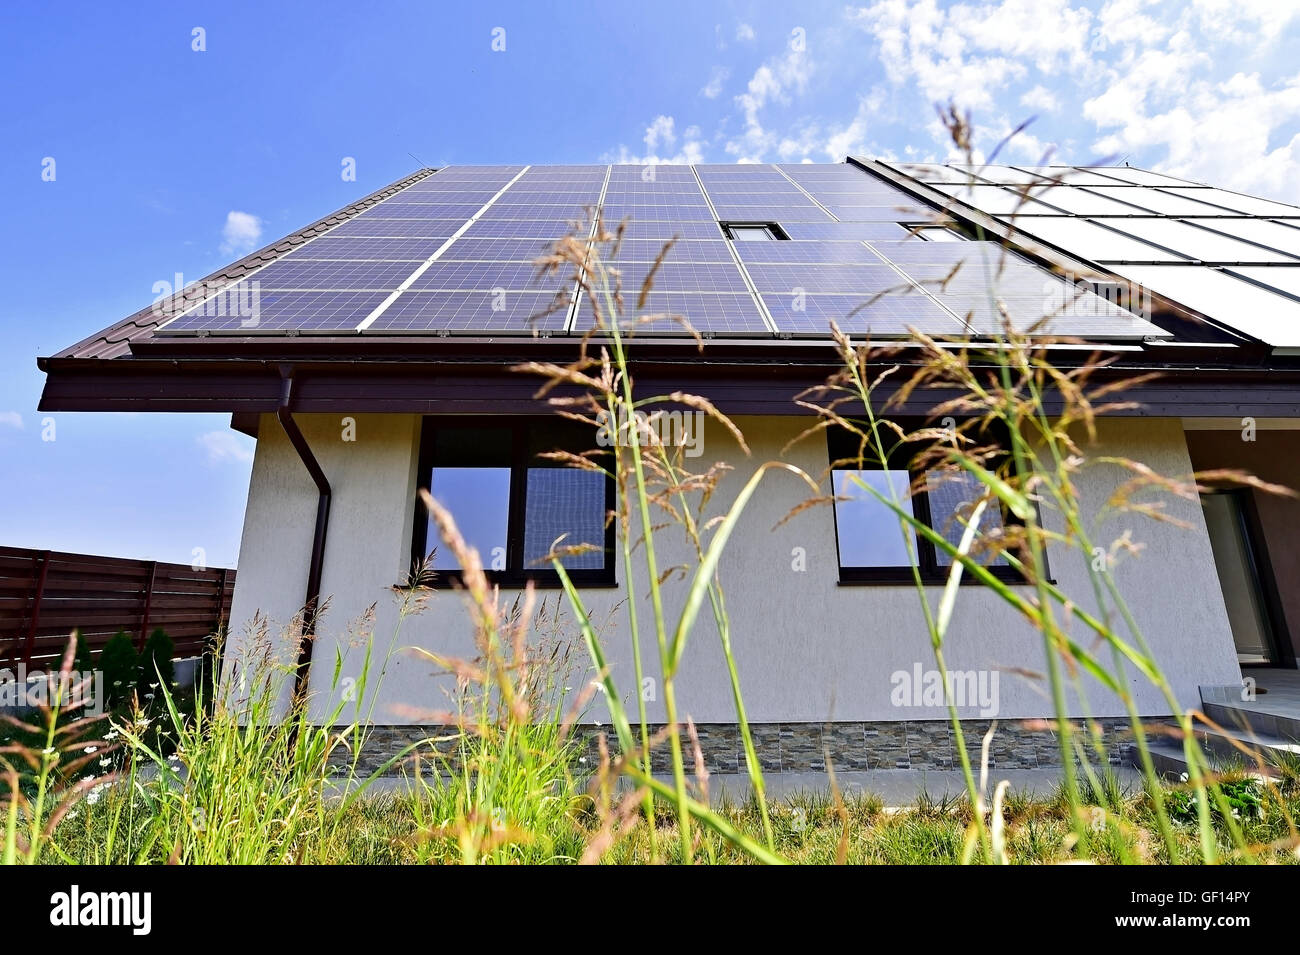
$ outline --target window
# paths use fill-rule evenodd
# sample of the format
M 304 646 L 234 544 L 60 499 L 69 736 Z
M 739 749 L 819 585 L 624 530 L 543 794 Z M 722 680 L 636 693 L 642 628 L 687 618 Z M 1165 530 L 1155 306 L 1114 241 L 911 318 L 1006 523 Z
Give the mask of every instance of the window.
M 726 222 L 721 224 L 728 237 L 735 241 L 753 241 L 788 240 L 788 236 L 776 222 Z
M 835 497 L 834 511 L 841 583 L 903 583 L 913 581 L 913 566 L 919 567 L 923 581 L 944 582 L 951 563 L 951 556 L 908 528 L 906 537 L 896 514 L 862 485 L 866 485 L 889 499 L 892 491 L 908 514 L 928 525 L 953 544 L 959 543 L 972 509 L 985 491 L 978 479 L 964 471 L 929 469 L 922 459 L 928 446 L 916 442 L 891 449 L 888 460 L 880 463 L 870 447 L 863 454 L 863 467 L 858 468 L 859 438 L 843 428 L 827 431 Z M 989 567 L 998 577 L 1016 582 L 1024 579 L 1001 554 L 982 552 L 977 546 L 971 555 Z M 979 530 L 981 534 L 995 533 L 1015 518 L 1003 515 L 992 500 L 982 515 Z M 882 431 L 887 448 L 899 441 L 892 431 Z M 908 432 L 920 426 L 921 421 L 899 422 Z M 968 573 L 962 581 L 975 582 Z
M 426 418 L 422 433 L 418 483 L 449 509 L 467 543 L 476 549 L 492 581 L 516 587 L 531 579 L 540 586 L 558 586 L 558 576 L 545 559 L 554 541 L 563 536 L 562 548 L 590 544 L 594 549 L 565 556 L 562 563 L 575 584 L 613 584 L 614 529 L 605 519 L 614 502 L 613 480 L 598 472 L 575 469 L 540 456 L 551 451 L 584 452 L 594 445 L 590 428 L 558 418 L 493 418 Z M 426 562 L 435 582 L 458 577 L 461 570 L 457 557 L 443 545 L 423 505 L 417 502 L 412 557 L 413 567 Z
M 939 225 L 931 223 L 923 224 L 903 223 L 904 227 L 912 233 L 911 237 L 925 241 L 954 242 L 967 241 L 967 236 L 945 225 Z

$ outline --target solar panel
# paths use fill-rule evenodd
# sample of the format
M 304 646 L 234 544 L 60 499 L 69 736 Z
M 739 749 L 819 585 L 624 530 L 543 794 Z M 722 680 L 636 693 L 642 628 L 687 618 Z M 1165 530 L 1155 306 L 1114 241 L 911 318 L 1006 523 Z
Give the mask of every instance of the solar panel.
M 679 240 L 669 248 L 665 262 L 706 262 L 727 263 L 733 261 L 729 247 L 730 243 L 721 239 L 709 240 Z M 666 240 L 648 239 L 626 239 L 621 242 L 615 260 L 620 263 L 637 262 L 653 262 L 663 249 Z M 601 249 L 602 255 L 609 256 L 611 250 Z M 749 243 L 766 245 L 770 243 Z
M 747 263 L 835 263 L 880 263 L 880 258 L 860 242 L 841 241 L 795 240 L 791 241 L 765 241 L 736 242 L 734 246 L 741 259 Z
M 262 290 L 312 289 L 350 289 L 393 290 L 415 270 L 415 266 L 407 262 L 313 260 L 289 257 L 272 263 L 252 274 L 248 281 L 256 283 Z
M 424 261 L 447 241 L 443 238 L 381 238 L 337 236 L 331 233 L 317 238 L 290 252 L 277 261 L 309 259 L 360 260 L 393 260 Z
M 246 283 L 240 283 L 183 314 L 157 331 L 164 334 L 192 332 L 224 332 L 244 334 L 281 333 L 288 331 L 321 332 L 351 331 L 388 297 L 388 292 L 332 291 L 308 291 L 274 292 L 260 291 Z
M 570 220 L 534 220 L 493 218 L 485 217 L 478 220 L 465 231 L 464 238 L 498 237 L 503 238 L 534 238 L 555 240 L 573 232 L 573 226 Z
M 1006 256 L 1018 260 L 1014 254 L 1006 251 L 999 243 L 991 241 L 939 242 L 926 241 L 914 237 L 897 240 L 876 240 L 871 243 L 872 248 L 887 259 L 901 264 L 931 264 L 951 266 L 959 262 L 968 262 L 970 268 L 984 268 L 985 261 L 994 266 Z
M 894 239 L 906 237 L 907 230 L 896 222 L 885 222 L 856 222 L 848 223 L 826 222 L 816 222 L 804 223 L 800 222 L 782 223 L 783 227 L 791 239 L 850 240 Z
M 682 239 L 718 239 L 724 237 L 717 222 L 695 221 L 678 221 L 632 220 L 627 224 L 624 234 L 628 239 L 652 239 L 665 240 L 676 236 Z M 607 219 L 606 225 L 612 231 L 619 224 L 617 219 Z
M 531 190 L 517 191 L 513 188 L 496 200 L 493 207 L 545 204 L 580 205 L 594 202 L 599 199 L 599 191 L 573 191 Z
M 472 260 L 529 262 L 547 253 L 551 245 L 549 241 L 536 238 L 476 238 L 462 237 L 454 242 L 442 255 L 438 261 Z
M 541 330 L 561 330 L 565 324 L 568 298 L 557 303 L 555 295 L 546 292 L 500 291 L 465 292 L 461 291 L 412 291 L 403 292 L 367 329 L 367 333 L 433 332 L 456 333 L 484 332 L 529 334 Z
M 697 206 L 645 205 L 624 205 L 607 203 L 602 206 L 602 213 L 607 219 L 616 221 L 628 218 L 633 220 L 715 221 L 712 213 L 706 205 L 702 203 Z
M 764 294 L 763 300 L 779 332 L 797 335 L 827 335 L 832 319 L 845 332 L 859 335 L 868 334 L 885 337 L 901 337 L 907 335 L 909 326 L 923 329 L 928 335 L 961 335 L 965 329 L 963 324 L 920 292 L 887 295 L 876 298 L 872 296 L 823 294 L 799 295 Z
M 748 294 L 681 292 L 653 292 L 648 296 L 646 305 L 635 314 L 635 296 L 629 296 L 626 305 L 626 313 L 621 320 L 621 326 L 637 335 L 648 334 L 682 335 L 687 333 L 680 322 L 668 317 L 638 323 L 636 318 L 663 314 L 683 316 L 695 330 L 703 334 L 770 335 L 770 330 L 752 296 Z M 594 313 L 585 294 L 579 304 L 575 329 L 580 332 L 590 330 L 595 326 Z
M 657 291 L 731 292 L 738 293 L 748 293 L 748 287 L 734 262 L 713 263 L 664 262 L 655 273 L 652 287 Z M 650 263 L 612 263 L 621 271 L 623 289 L 636 291 L 640 290 L 651 268 Z
M 463 221 L 476 213 L 481 208 L 482 203 L 457 203 L 437 204 L 397 203 L 378 206 L 359 214 L 354 221 L 369 221 L 375 219 L 439 219 L 458 218 Z
M 884 264 L 777 264 L 747 263 L 747 270 L 759 292 L 788 292 L 794 290 L 802 290 L 807 293 L 856 293 L 871 294 L 907 284 L 895 270 Z
M 338 237 L 410 237 L 417 238 L 450 237 L 465 223 L 466 219 L 408 219 L 354 218 L 331 229 L 328 235 Z
M 572 287 L 572 269 L 567 268 L 559 273 L 540 276 L 537 267 L 529 263 L 444 261 L 439 260 L 426 269 L 410 286 L 412 290 L 486 290 L 501 289 L 524 291 L 556 291 L 562 287 Z
M 811 203 L 803 206 L 729 205 L 715 204 L 716 212 L 721 219 L 739 221 L 775 221 L 780 223 L 791 222 L 828 222 L 833 221 L 827 213 Z
M 516 203 L 509 206 L 494 202 L 481 217 L 485 220 L 498 220 L 498 218 L 521 218 L 521 220 L 567 220 L 567 218 L 582 218 L 585 205 L 595 205 L 594 199 L 587 203 Z

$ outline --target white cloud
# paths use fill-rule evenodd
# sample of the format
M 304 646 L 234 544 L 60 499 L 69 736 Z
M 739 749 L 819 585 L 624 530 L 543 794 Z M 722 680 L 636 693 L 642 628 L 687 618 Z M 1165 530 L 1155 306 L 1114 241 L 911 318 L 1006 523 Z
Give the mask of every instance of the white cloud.
M 737 24 L 735 36 L 738 41 L 746 42 L 754 40 L 756 35 L 752 26 L 746 23 L 742 22 Z
M 221 253 L 226 254 L 245 254 L 258 247 L 262 235 L 263 223 L 259 217 L 245 212 L 233 210 L 228 213 L 222 231 Z
M 229 460 L 245 464 L 252 462 L 254 454 L 254 442 L 245 436 L 229 431 L 210 431 L 197 436 L 196 441 L 205 453 L 207 464 L 215 465 Z
M 24 423 L 21 414 L 15 411 L 0 411 L 0 426 L 12 427 L 21 431 L 24 427 Z
M 1019 101 L 1021 105 L 1037 111 L 1054 112 L 1059 108 L 1059 101 L 1055 95 L 1043 85 L 1038 85 L 1022 94 Z
M 643 139 L 646 153 L 639 155 L 621 145 L 616 152 L 606 154 L 605 159 L 617 163 L 640 164 L 689 164 L 703 162 L 704 148 L 701 131 L 697 126 L 687 127 L 681 135 L 682 144 L 678 148 L 678 136 L 674 117 L 662 114 L 655 117 L 646 129 Z
M 746 92 L 735 97 L 735 103 L 743 115 L 745 129 L 742 136 L 727 142 L 726 150 L 744 160 L 761 161 L 762 156 L 776 148 L 783 138 L 766 130 L 760 114 L 770 102 L 789 103 L 792 94 L 801 94 L 806 90 L 813 67 L 805 48 L 791 46 L 783 54 L 769 59 L 756 70 L 747 84 Z
M 1035 122 L 1006 145 L 998 161 L 1084 163 L 1112 158 L 1253 194 L 1300 202 L 1300 67 L 1290 53 L 1300 42 L 1300 3 L 1271 0 L 1191 0 L 1182 6 L 1153 0 L 871 0 L 843 11 L 840 21 L 808 30 L 807 51 L 795 43 L 770 52 L 732 97 L 729 109 L 703 134 L 666 110 L 646 127 L 644 157 L 622 147 L 612 156 L 623 161 L 690 162 L 721 153 L 738 162 L 839 161 L 851 153 L 920 162 L 959 158 L 933 107 L 951 101 L 974 116 L 976 160 L 982 160 L 1007 133 L 1032 116 Z M 727 87 L 743 76 L 733 62 L 731 76 L 717 66 L 699 94 L 724 106 Z M 715 28 L 719 47 L 731 39 L 726 25 Z
M 714 99 L 718 97 L 722 91 L 723 85 L 729 76 L 731 72 L 724 67 L 716 66 L 713 69 L 708 82 L 700 91 L 701 95 L 710 99 Z

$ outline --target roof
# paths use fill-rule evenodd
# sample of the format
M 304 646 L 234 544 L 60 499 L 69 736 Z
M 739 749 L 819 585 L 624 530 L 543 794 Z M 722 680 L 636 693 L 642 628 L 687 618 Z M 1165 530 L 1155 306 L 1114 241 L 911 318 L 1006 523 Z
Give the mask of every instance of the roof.
M 931 217 L 934 211 L 854 165 L 804 165 L 451 167 L 422 171 L 254 253 L 60 354 L 78 357 L 120 357 L 143 339 L 173 335 L 430 334 L 581 334 L 592 326 L 591 314 L 565 275 L 539 287 L 531 261 L 594 206 L 611 222 L 628 218 L 631 239 L 618 252 L 625 285 L 636 287 L 667 240 L 680 237 L 656 277 L 646 312 L 678 312 L 709 337 L 825 336 L 831 319 L 873 337 L 905 336 L 910 325 L 939 335 L 996 332 L 1000 320 L 986 294 L 986 262 L 997 262 L 1008 308 L 1027 325 L 1042 318 L 1046 287 L 1063 297 L 1070 291 L 1034 262 L 982 242 L 955 248 L 909 238 L 910 227 Z M 1054 331 L 1106 340 L 1135 340 L 1163 334 L 1160 329 L 1085 292 L 1072 307 L 1074 319 Z M 730 243 L 720 224 L 737 221 L 775 222 L 790 243 Z M 961 261 L 970 263 L 965 275 L 943 282 Z M 648 331 L 677 332 L 680 326 L 666 320 Z M 570 298 L 545 315 L 556 294 Z
M 909 180 L 913 190 L 961 217 L 975 209 L 1005 226 L 1018 243 L 1041 251 L 1066 253 L 1101 272 L 1111 273 L 1264 344 L 1277 354 L 1300 353 L 1300 207 L 1128 166 L 1037 166 L 879 163 Z
M 231 286 L 259 268 L 283 256 L 309 240 L 352 218 L 384 199 L 432 174 L 435 170 L 424 168 L 310 224 L 186 286 L 172 296 L 158 300 L 111 326 L 57 353 L 56 357 L 115 358 L 130 354 L 130 343 L 149 337 L 153 329 L 190 306 L 210 296 L 214 290 Z
M 1116 353 L 1130 366 L 1177 366 L 1208 383 L 1265 371 L 1289 342 L 1256 319 L 1188 291 L 1205 282 L 1233 281 L 1289 305 L 1285 283 L 1264 287 L 1256 270 L 1286 268 L 1277 261 L 1207 262 L 1125 230 L 1176 227 L 1208 242 L 1233 239 L 1176 211 L 1105 215 L 1082 207 L 1111 200 L 1101 189 L 1199 202 L 1172 190 L 1198 189 L 1217 201 L 1223 192 L 1138 170 L 1067 168 L 1068 175 L 1013 167 L 905 166 L 854 157 L 836 164 L 700 165 L 453 166 L 423 169 L 279 240 L 38 364 L 47 374 L 43 410 L 272 410 L 280 399 L 280 376 L 293 370 L 312 379 L 295 390 L 301 409 L 482 409 L 470 382 L 488 382 L 519 411 L 531 400 L 531 385 L 502 386 L 500 373 L 522 359 L 570 360 L 593 324 L 592 309 L 572 276 L 554 275 L 539 282 L 533 259 L 575 226 L 585 240 L 584 207 L 628 224 L 615 262 L 627 288 L 637 288 L 666 242 L 676 236 L 640 314 L 681 314 L 706 338 L 704 355 L 676 322 L 662 318 L 637 326 L 636 358 L 669 388 L 683 376 L 706 375 L 721 393 L 730 379 L 789 378 L 792 386 L 817 379 L 838 362 L 827 331 L 832 319 L 856 337 L 907 339 L 913 326 L 935 336 L 978 339 L 998 333 L 1002 314 L 1034 333 L 1069 336 Z M 1241 204 L 1220 217 L 1255 228 L 1292 230 L 1282 207 Z M 1172 269 L 1209 278 L 1135 290 L 1125 281 L 1148 276 L 1130 269 Z M 1300 373 L 1294 397 L 1284 387 L 1268 413 L 1300 412 Z M 1112 243 L 1066 242 L 1061 229 L 1096 229 Z M 766 223 L 771 241 L 743 241 L 737 225 Z M 1289 256 L 1288 247 L 1241 240 L 1247 248 Z M 1132 259 L 1128 242 L 1165 258 Z M 1015 185 L 1026 181 L 1035 194 L 1027 200 Z

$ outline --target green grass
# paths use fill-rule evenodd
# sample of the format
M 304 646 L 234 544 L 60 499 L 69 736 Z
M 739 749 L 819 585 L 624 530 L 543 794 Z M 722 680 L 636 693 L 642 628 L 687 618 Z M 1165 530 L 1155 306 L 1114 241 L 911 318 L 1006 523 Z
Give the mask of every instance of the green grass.
M 812 864 L 960 864 L 972 817 L 968 800 L 921 798 L 911 809 L 887 810 L 876 795 L 854 795 L 839 804 L 826 790 L 769 801 L 777 852 L 794 863 Z M 294 851 L 266 861 L 381 865 L 459 862 L 462 858 L 454 835 L 439 830 L 436 822 L 456 819 L 466 796 L 459 783 L 428 778 L 412 791 L 377 795 L 347 803 L 325 800 L 319 825 L 298 827 Z M 156 818 L 124 835 L 129 814 L 141 819 L 157 809 L 157 794 L 149 784 L 116 788 L 92 805 L 84 804 L 59 826 L 42 862 L 167 862 L 169 838 L 150 826 L 178 824 L 174 817 Z M 591 799 L 560 775 L 551 791 L 521 792 L 512 811 L 541 813 L 511 822 L 498 850 L 486 853 L 477 861 L 503 863 L 568 864 L 577 861 L 601 827 Z M 1048 864 L 1075 859 L 1069 804 L 1058 797 L 1035 798 L 1021 793 L 1006 803 L 1007 853 L 1012 864 Z M 1106 819 L 1104 837 L 1091 839 L 1092 861 L 1114 865 L 1127 857 L 1156 864 L 1166 860 L 1149 799 L 1141 792 L 1124 794 Z M 651 844 L 644 819 L 632 815 L 628 830 L 600 860 L 605 863 L 640 864 L 651 861 Z M 1257 847 L 1288 840 L 1288 827 L 1272 795 L 1264 795 L 1265 815 L 1241 822 L 1248 841 Z M 750 862 L 748 854 L 693 826 L 694 861 L 733 865 Z M 655 851 L 660 862 L 678 863 L 678 834 L 671 805 L 664 805 L 656 815 Z M 722 802 L 715 811 L 751 838 L 762 838 L 762 818 L 757 805 Z M 1175 822 L 1175 834 L 1187 858 L 1194 858 L 1199 836 L 1194 817 L 1187 823 Z M 1256 849 L 1258 862 L 1296 863 L 1295 850 L 1282 846 Z M 1228 831 L 1218 829 L 1220 849 L 1228 858 L 1233 842 Z M 1288 812 L 1300 811 L 1300 799 L 1289 798 Z M 1171 785 L 1168 795 L 1172 805 L 1182 788 Z

